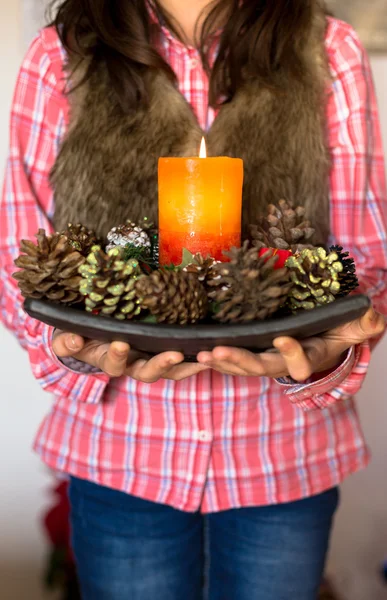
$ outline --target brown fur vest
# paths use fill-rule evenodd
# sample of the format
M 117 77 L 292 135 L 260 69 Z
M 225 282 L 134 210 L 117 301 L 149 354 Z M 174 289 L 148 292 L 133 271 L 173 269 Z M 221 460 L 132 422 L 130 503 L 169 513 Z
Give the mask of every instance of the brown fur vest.
M 56 207 L 54 223 L 57 230 L 63 229 L 70 222 L 81 222 L 102 234 L 127 219 L 137 220 L 145 215 L 153 220 L 157 220 L 157 161 L 160 156 L 197 156 L 202 132 L 190 107 L 178 90 L 162 75 L 154 75 L 150 83 L 150 102 L 149 107 L 127 115 L 122 112 L 110 85 L 106 68 L 102 65 L 92 78 L 69 95 L 71 107 L 69 128 L 52 171 Z M 319 13 L 315 19 L 305 57 L 306 76 L 302 82 L 279 73 L 285 92 L 275 92 L 264 88 L 256 81 L 247 82 L 230 103 L 223 106 L 206 137 L 210 155 L 237 157 L 244 159 L 245 177 L 243 204 L 243 224 L 253 223 L 268 204 L 283 198 L 305 206 L 318 232 L 319 242 L 325 242 L 329 228 L 329 202 L 328 183 L 329 163 L 325 127 L 325 104 L 328 73 L 324 47 L 325 17 Z M 76 72 L 77 78 L 82 76 L 87 65 L 85 59 Z

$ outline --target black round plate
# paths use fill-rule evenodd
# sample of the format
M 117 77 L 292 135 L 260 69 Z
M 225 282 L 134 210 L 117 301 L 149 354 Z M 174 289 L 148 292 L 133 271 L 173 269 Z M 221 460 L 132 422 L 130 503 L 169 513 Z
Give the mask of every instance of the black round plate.
M 284 335 L 301 339 L 321 334 L 328 330 L 358 318 L 364 314 L 370 305 L 369 297 L 362 295 L 353 295 L 310 311 L 301 311 L 295 315 L 243 324 L 200 324 L 187 326 L 155 324 L 132 321 L 119 321 L 113 318 L 96 316 L 75 308 L 68 307 L 42 300 L 27 299 L 24 304 L 25 311 L 32 317 L 59 329 L 79 334 L 85 337 L 102 341 L 124 341 L 129 343 L 133 349 L 152 355 L 171 350 L 183 352 L 187 360 L 192 360 L 200 351 L 212 349 L 217 346 L 230 346 L 248 349 L 252 351 L 262 351 L 271 348 L 273 340 L 277 337 Z

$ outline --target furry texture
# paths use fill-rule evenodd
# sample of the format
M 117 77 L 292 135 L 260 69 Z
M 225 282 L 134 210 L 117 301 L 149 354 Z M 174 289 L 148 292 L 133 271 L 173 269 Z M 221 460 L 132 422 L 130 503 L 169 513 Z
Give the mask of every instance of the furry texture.
M 129 219 L 136 220 L 145 215 L 157 222 L 157 161 L 160 156 L 197 156 L 202 132 L 189 105 L 163 74 L 148 75 L 149 106 L 128 114 L 124 114 L 110 85 L 107 71 L 102 62 L 98 70 L 88 82 L 74 89 L 69 96 L 71 105 L 70 124 L 51 175 L 56 207 L 54 221 L 57 230 L 64 229 L 68 222 L 81 222 L 94 229 L 98 235 L 106 235 L 110 228 Z M 280 92 L 264 88 L 256 81 L 247 82 L 231 102 L 221 108 L 211 129 L 206 135 L 209 155 L 239 157 L 244 160 L 245 174 L 243 205 L 243 225 L 256 221 L 269 202 L 276 202 L 282 198 L 303 205 L 316 228 L 319 242 L 325 243 L 329 230 L 329 194 L 328 187 L 329 157 L 326 143 L 325 120 L 325 106 L 326 88 L 329 77 L 324 47 L 325 17 L 319 10 L 310 33 L 310 42 L 305 53 L 305 76 L 302 80 L 290 79 L 279 69 L 278 77 L 284 91 Z M 68 67 L 71 87 L 81 80 L 87 66 L 86 60 L 77 65 L 71 58 Z

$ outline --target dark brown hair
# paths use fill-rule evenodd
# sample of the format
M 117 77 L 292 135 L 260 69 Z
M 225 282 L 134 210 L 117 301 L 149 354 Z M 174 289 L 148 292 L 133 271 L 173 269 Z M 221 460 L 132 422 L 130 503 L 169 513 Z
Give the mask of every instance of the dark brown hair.
M 229 101 L 246 78 L 256 77 L 266 86 L 278 87 L 276 73 L 280 67 L 301 78 L 304 72 L 303 50 L 308 41 L 314 6 L 320 0 L 215 0 L 204 22 L 198 45 L 204 65 L 210 73 L 210 102 L 214 107 L 220 100 Z M 151 45 L 152 24 L 147 7 L 147 0 L 63 0 L 58 4 L 55 0 L 51 8 L 56 11 L 52 23 L 56 28 L 63 44 L 68 51 L 92 58 L 87 76 L 91 75 L 102 60 L 106 63 L 112 85 L 116 91 L 124 108 L 128 110 L 147 100 L 146 79 L 144 75 L 151 70 L 163 71 L 172 80 L 176 77 L 171 68 Z M 208 63 L 206 48 L 211 44 L 211 37 L 221 16 L 228 14 L 221 36 L 219 52 L 211 71 Z M 154 0 L 156 12 L 173 30 L 173 24 L 158 2 Z

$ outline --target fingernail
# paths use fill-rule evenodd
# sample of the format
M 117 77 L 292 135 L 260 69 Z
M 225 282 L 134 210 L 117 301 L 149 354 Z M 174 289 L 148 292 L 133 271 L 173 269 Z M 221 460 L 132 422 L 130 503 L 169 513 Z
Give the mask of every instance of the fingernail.
M 113 347 L 112 349 L 116 355 L 116 356 L 121 357 L 125 356 L 128 352 L 128 348 L 126 344 L 124 346 L 122 343 L 118 342 L 116 342 Z
M 80 348 L 81 346 L 79 342 L 79 340 L 73 333 L 72 335 L 67 337 L 66 344 L 68 348 L 72 350 L 76 350 Z
M 180 359 L 173 358 L 175 359 L 169 359 L 168 361 L 168 365 L 174 366 L 180 363 L 181 362 Z
M 290 352 L 292 349 L 292 345 L 287 342 L 281 342 L 283 343 L 279 344 L 279 352 L 284 353 Z
M 125 349 L 115 349 L 115 354 L 119 357 L 121 357 L 126 356 L 127 352 L 127 350 Z

